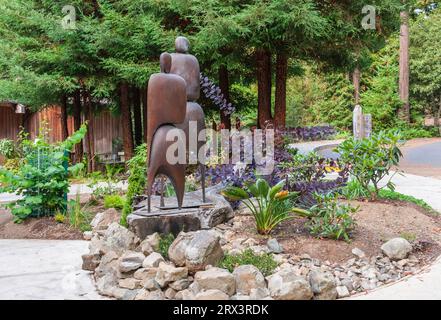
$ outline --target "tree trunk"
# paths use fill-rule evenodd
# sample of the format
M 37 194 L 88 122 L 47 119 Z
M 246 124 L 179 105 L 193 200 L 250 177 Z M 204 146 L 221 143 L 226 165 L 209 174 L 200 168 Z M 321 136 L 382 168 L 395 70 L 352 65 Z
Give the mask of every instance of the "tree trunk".
M 75 131 L 79 130 L 82 121 L 81 120 L 81 104 L 80 91 L 76 90 L 74 94 L 73 108 L 74 126 L 74 131 Z M 82 142 L 75 145 L 75 155 L 73 161 L 75 163 L 81 163 L 82 161 L 84 152 L 83 147 L 83 142 Z
M 132 125 L 130 109 L 129 105 L 129 101 L 128 90 L 129 92 L 128 84 L 125 82 L 120 85 L 120 104 L 122 121 L 123 135 L 123 144 L 125 160 L 127 161 L 133 157 L 133 151 L 134 147 Z
M 141 102 L 140 97 L 140 89 L 135 86 L 133 87 L 132 88 L 132 105 L 133 107 L 134 125 L 135 145 L 138 146 L 143 143 L 142 142 L 143 133 L 142 122 Z
M 229 76 L 227 67 L 225 65 L 221 65 L 219 69 L 219 86 L 223 95 L 227 102 L 231 101 L 230 100 L 229 87 Z M 231 120 L 230 115 L 225 115 L 223 111 L 220 110 L 220 117 L 221 123 L 225 129 L 231 129 Z
M 69 135 L 68 128 L 68 123 L 67 104 L 67 95 L 63 94 L 61 100 L 61 117 L 62 135 L 62 139 L 63 141 L 67 139 Z
M 143 126 L 144 138 L 143 140 L 146 144 L 147 140 L 147 94 L 148 86 L 146 85 L 142 90 L 141 94 L 142 100 L 143 119 Z
M 352 75 L 352 80 L 354 88 L 354 95 L 355 105 L 358 105 L 360 102 L 360 85 L 361 73 L 359 68 L 357 65 L 357 68 L 356 66 Z
M 256 52 L 257 73 L 258 93 L 258 126 L 261 128 L 265 127 L 266 122 L 272 120 L 271 111 L 271 91 L 272 87 L 271 56 L 270 52 L 259 48 Z
M 287 75 L 288 59 L 286 53 L 277 53 L 276 70 L 276 83 L 275 102 L 274 123 L 275 127 L 280 129 L 285 128 L 286 122 L 286 91 Z
M 401 100 L 403 104 L 399 111 L 399 115 L 402 120 L 409 122 L 410 120 L 409 90 L 409 14 L 406 10 L 400 13 L 401 20 L 400 35 L 400 47 L 399 70 L 399 95 Z
M 86 143 L 88 151 L 88 172 L 90 173 L 96 170 L 95 148 L 94 141 L 94 129 L 93 114 L 93 110 L 91 98 L 90 93 L 86 90 L 84 90 L 83 97 L 83 101 L 85 108 L 85 116 L 88 123 L 88 129 L 86 137 Z

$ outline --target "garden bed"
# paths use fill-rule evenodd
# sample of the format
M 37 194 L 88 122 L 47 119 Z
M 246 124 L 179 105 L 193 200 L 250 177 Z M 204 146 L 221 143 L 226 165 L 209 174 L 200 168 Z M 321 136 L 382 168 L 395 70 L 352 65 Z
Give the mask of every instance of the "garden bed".
M 355 214 L 354 218 L 357 224 L 352 234 L 352 242 L 338 241 L 327 239 L 318 239 L 310 235 L 305 226 L 306 218 L 293 218 L 282 223 L 272 232 L 272 237 L 276 238 L 284 248 L 284 253 L 298 255 L 307 254 L 316 259 L 337 263 L 345 261 L 353 257 L 352 248 L 358 248 L 364 251 L 367 256 L 374 256 L 379 254 L 381 245 L 388 240 L 395 237 L 402 237 L 414 244 L 423 248 L 415 253 L 422 263 L 428 263 L 441 254 L 441 218 L 414 204 L 400 201 L 382 200 L 375 202 L 347 201 L 354 206 L 360 206 L 360 211 Z M 262 245 L 266 243 L 267 238 L 256 234 L 253 217 L 245 210 L 234 218 L 233 230 L 235 239 L 245 239 L 254 238 Z
M 83 239 L 82 232 L 64 223 L 59 223 L 55 221 L 54 217 L 30 218 L 19 224 L 14 223 L 12 214 L 5 210 L 0 210 L 1 219 L 0 222 L 0 239 L 40 239 L 63 240 L 78 240 Z
M 83 240 L 83 232 L 78 229 L 71 226 L 67 221 L 63 223 L 57 222 L 53 216 L 42 217 L 38 218 L 29 218 L 20 223 L 15 223 L 12 215 L 9 210 L 0 209 L 0 239 L 36 239 L 59 240 Z M 89 211 L 92 219 L 95 214 L 107 210 L 100 204 L 98 205 L 89 207 Z

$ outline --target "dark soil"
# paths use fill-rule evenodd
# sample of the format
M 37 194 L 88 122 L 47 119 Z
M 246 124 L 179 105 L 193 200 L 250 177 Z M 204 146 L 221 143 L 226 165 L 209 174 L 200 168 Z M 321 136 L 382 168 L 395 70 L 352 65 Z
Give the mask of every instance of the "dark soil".
M 9 211 L 4 209 L 0 209 L 0 239 L 39 239 L 62 240 L 78 240 L 83 239 L 83 233 L 79 230 L 74 228 L 67 223 L 60 223 L 56 221 L 54 217 L 29 218 L 18 224 L 13 222 L 13 217 Z M 100 205 L 92 206 L 87 208 L 93 217 L 97 213 L 106 210 Z
M 306 218 L 293 218 L 282 223 L 273 232 L 271 236 L 277 239 L 282 245 L 287 253 L 300 255 L 305 253 L 322 261 L 339 262 L 345 261 L 353 257 L 352 249 L 356 247 L 361 249 L 369 256 L 379 255 L 381 245 L 388 240 L 395 237 L 403 237 L 421 249 L 415 254 L 421 259 L 428 262 L 441 254 L 441 216 L 435 216 L 418 206 L 411 203 L 396 201 L 388 201 L 366 202 L 350 201 L 353 206 L 360 206 L 360 211 L 354 215 L 357 225 L 353 231 L 351 243 L 327 239 L 318 239 L 310 235 L 305 226 Z M 235 238 L 247 238 L 252 237 L 259 240 L 260 244 L 265 244 L 268 239 L 255 233 L 254 219 L 249 215 L 237 215 L 234 220 L 242 222 L 240 230 L 236 233 Z

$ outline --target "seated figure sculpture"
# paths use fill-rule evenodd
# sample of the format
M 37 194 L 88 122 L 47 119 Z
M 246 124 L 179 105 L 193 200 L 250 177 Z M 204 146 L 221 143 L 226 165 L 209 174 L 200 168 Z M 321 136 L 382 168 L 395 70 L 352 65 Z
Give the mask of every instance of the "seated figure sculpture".
M 193 55 L 188 54 L 189 44 L 187 39 L 183 37 L 178 37 L 175 44 L 177 52 L 172 54 L 164 53 L 160 56 L 161 73 L 154 74 L 150 77 L 148 87 L 147 120 L 147 159 L 148 167 L 147 176 L 148 212 L 151 212 L 151 191 L 155 177 L 159 174 L 164 174 L 169 178 L 174 187 L 177 197 L 178 209 L 182 208 L 185 185 L 185 175 L 186 165 L 182 163 L 171 164 L 166 161 L 167 149 L 176 141 L 166 141 L 167 134 L 172 130 L 181 129 L 185 136 L 185 150 L 190 150 L 186 155 L 186 164 L 191 156 L 199 165 L 201 174 L 202 199 L 205 203 L 205 148 L 205 138 L 202 134 L 205 128 L 204 113 L 200 105 L 195 102 L 199 97 L 200 93 L 199 70 L 199 63 Z M 197 132 L 189 133 L 195 127 Z M 196 145 L 196 150 L 192 150 L 192 145 Z M 189 140 L 196 137 L 197 141 Z

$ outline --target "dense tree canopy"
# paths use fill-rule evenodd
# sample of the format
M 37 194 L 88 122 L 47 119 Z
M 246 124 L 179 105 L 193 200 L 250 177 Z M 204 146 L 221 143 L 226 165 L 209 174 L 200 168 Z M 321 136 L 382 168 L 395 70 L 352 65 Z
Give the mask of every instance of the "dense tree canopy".
M 295 0 L 106 0 L 69 1 L 75 10 L 75 28 L 63 28 L 67 13 L 63 9 L 65 1 L 34 0 L 0 1 L 0 100 L 12 100 L 25 104 L 34 111 L 51 104 L 59 104 L 76 119 L 74 127 L 79 128 L 83 117 L 88 120 L 94 112 L 104 108 L 119 112 L 123 115 L 125 153 L 129 159 L 134 146 L 141 144 L 146 118 L 146 87 L 149 76 L 158 70 L 158 58 L 161 52 L 173 50 L 174 38 L 180 34 L 190 38 L 193 53 L 199 57 L 202 72 L 219 84 L 227 99 L 237 103 L 237 110 L 257 117 L 255 124 L 262 126 L 273 121 L 277 127 L 285 127 L 288 113 L 288 124 L 300 124 L 328 122 L 346 129 L 350 127 L 350 113 L 353 107 L 351 78 L 355 70 L 362 71 L 361 99 L 378 123 L 393 116 L 397 109 L 396 86 L 397 46 L 395 45 L 400 23 L 400 10 L 413 10 L 417 5 L 431 16 L 426 20 L 421 14 L 412 25 L 413 39 L 412 60 L 412 94 L 432 105 L 440 99 L 437 69 L 428 67 L 431 54 L 436 55 L 439 41 L 439 15 L 430 1 L 407 1 L 405 7 L 401 0 L 375 0 L 370 3 L 376 10 L 375 29 L 364 29 L 361 25 L 365 1 Z M 304 86 L 294 85 L 299 77 L 306 81 L 308 77 L 321 84 L 322 89 L 309 92 L 320 96 L 308 100 L 294 98 L 303 95 Z M 230 121 L 229 115 L 217 112 L 222 122 L 228 128 Z M 306 110 L 308 122 L 301 119 L 302 113 L 293 113 L 292 108 Z M 210 103 L 204 100 L 204 106 L 209 114 Z M 89 140 L 88 148 L 93 154 L 93 146 Z

